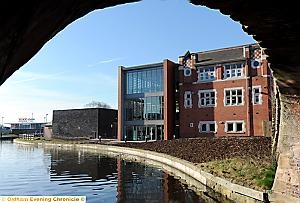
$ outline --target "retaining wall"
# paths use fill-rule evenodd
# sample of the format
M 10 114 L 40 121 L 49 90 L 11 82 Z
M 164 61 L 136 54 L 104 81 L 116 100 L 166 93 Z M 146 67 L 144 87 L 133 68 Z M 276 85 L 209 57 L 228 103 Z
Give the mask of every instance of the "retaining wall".
M 198 167 L 192 163 L 181 159 L 164 154 L 145 150 L 122 147 L 106 145 L 77 144 L 49 144 L 39 143 L 40 146 L 47 146 L 67 148 L 71 148 L 87 150 L 92 151 L 98 151 L 102 153 L 115 153 L 120 155 L 124 157 L 129 155 L 135 157 L 139 159 L 152 160 L 154 161 L 155 165 L 163 168 L 167 168 L 176 174 L 176 171 L 181 173 L 181 177 L 183 176 L 182 173 L 193 178 L 196 182 L 187 177 L 182 178 L 188 180 L 187 182 L 195 186 L 196 188 L 201 190 L 201 185 L 202 184 L 225 196 L 226 197 L 237 202 L 259 202 L 268 201 L 268 194 L 263 192 L 254 190 L 246 187 L 235 184 L 221 178 L 213 176 L 213 175 L 203 171 Z M 176 169 L 172 171 L 170 168 Z M 197 184 L 197 181 L 201 184 Z M 203 191 L 203 185 L 202 188 Z
M 278 165 L 274 182 L 272 190 L 275 192 L 271 195 L 271 199 L 276 199 L 276 202 L 294 202 L 300 203 L 300 134 L 299 136 L 300 128 L 300 115 L 299 111 L 300 107 L 300 98 L 293 96 L 281 95 L 281 119 L 279 133 L 278 143 L 277 147 Z

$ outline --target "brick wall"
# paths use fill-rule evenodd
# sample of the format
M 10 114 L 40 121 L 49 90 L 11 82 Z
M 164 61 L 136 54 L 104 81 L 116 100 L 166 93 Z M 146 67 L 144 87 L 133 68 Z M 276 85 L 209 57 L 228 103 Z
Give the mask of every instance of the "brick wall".
M 177 69 L 177 64 L 176 64 L 169 60 L 164 60 L 164 139 L 166 140 L 171 139 L 174 137 L 172 136 L 176 134 L 176 126 L 175 121 L 176 123 L 175 106 L 176 105 L 175 98 L 175 72 Z
M 248 69 L 247 61 L 244 59 L 244 77 L 233 79 L 223 79 L 224 68 L 220 65 L 217 65 L 215 70 L 217 79 L 215 81 L 198 83 L 198 75 L 196 67 L 194 66 L 195 62 L 193 62 L 192 75 L 188 77 L 184 76 L 183 70 L 179 68 L 179 80 L 180 84 L 179 89 L 180 117 L 180 137 L 220 136 L 270 136 L 271 116 L 271 102 L 270 98 L 271 92 L 270 83 L 271 79 L 268 75 L 268 65 L 266 60 L 264 59 L 261 67 L 254 69 Z M 243 105 L 235 106 L 225 106 L 224 101 L 224 88 L 242 88 L 243 92 Z M 214 90 L 216 94 L 216 107 L 198 107 L 199 98 L 198 91 L 200 90 Z M 252 87 L 256 86 L 261 88 L 261 104 L 253 105 L 249 101 L 249 94 L 251 94 L 249 87 L 250 82 L 246 75 L 248 75 L 248 70 L 251 71 L 252 76 Z M 241 133 L 229 133 L 225 132 L 226 121 L 244 121 L 244 131 Z M 216 133 L 200 133 L 198 126 L 200 121 L 216 121 Z M 184 108 L 184 95 L 185 91 L 192 91 L 192 108 Z M 251 122 L 251 115 L 253 123 Z

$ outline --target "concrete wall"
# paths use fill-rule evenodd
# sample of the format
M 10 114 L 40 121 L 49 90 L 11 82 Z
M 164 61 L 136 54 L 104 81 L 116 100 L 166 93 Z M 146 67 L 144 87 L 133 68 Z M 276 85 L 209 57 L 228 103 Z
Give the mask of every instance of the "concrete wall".
M 51 139 L 53 135 L 52 129 L 52 125 L 50 128 L 50 126 L 46 126 L 45 125 L 44 130 L 43 134 L 44 132 L 44 137 L 47 139 Z
M 99 135 L 103 138 L 110 138 L 112 139 L 116 138 L 116 133 L 117 111 L 112 109 L 92 108 L 85 109 L 81 109 L 61 110 L 53 110 L 53 120 L 52 124 L 53 132 L 53 137 L 58 137 L 70 139 L 77 138 L 95 138 Z

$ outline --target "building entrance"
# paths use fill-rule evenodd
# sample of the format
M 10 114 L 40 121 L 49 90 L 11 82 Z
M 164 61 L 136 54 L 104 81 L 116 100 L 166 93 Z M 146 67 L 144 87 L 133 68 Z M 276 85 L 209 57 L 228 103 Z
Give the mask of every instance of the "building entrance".
M 126 136 L 128 141 L 145 141 L 146 139 L 149 140 L 162 140 L 163 138 L 164 125 L 147 125 L 145 126 L 127 126 L 126 131 Z

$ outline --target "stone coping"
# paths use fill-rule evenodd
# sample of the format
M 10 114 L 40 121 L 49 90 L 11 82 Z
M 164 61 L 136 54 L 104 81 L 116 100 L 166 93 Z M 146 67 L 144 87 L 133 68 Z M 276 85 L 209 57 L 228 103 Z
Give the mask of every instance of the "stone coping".
M 198 181 L 202 184 L 223 195 L 229 199 L 239 202 L 268 202 L 268 193 L 259 191 L 236 184 L 232 183 L 229 181 L 213 175 L 209 173 L 202 171 L 201 168 L 192 163 L 185 160 L 161 153 L 146 150 L 124 147 L 107 145 L 95 144 L 62 144 L 42 143 L 38 143 L 37 146 L 45 146 L 67 148 L 85 149 L 90 150 L 95 150 L 103 152 L 109 152 L 122 155 L 130 155 L 136 157 L 155 161 L 164 164 L 173 168 L 193 178 Z M 18 140 L 14 140 L 15 143 L 26 144 L 37 144 L 35 143 L 30 143 Z

